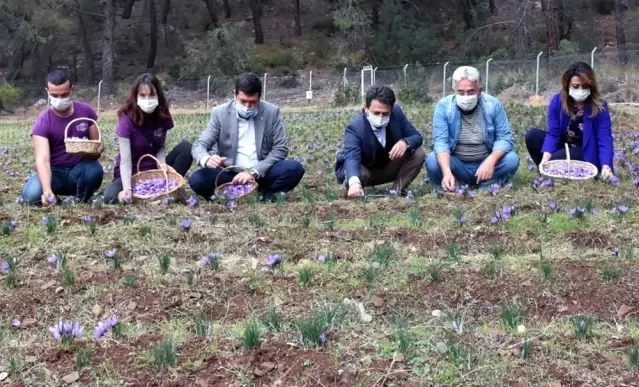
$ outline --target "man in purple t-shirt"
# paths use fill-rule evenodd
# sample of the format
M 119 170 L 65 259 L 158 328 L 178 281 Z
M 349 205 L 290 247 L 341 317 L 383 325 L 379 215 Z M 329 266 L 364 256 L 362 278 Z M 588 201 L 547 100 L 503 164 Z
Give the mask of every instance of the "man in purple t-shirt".
M 93 108 L 87 104 L 71 100 L 72 86 L 69 76 L 62 70 L 55 70 L 47 76 L 47 85 L 46 89 L 49 97 L 50 107 L 39 115 L 32 129 L 32 135 L 37 173 L 30 177 L 22 191 L 22 197 L 25 204 L 34 205 L 41 204 L 48 205 L 56 203 L 56 195 L 74 195 L 79 202 L 87 202 L 101 185 L 104 171 L 97 159 L 101 156 L 91 157 L 67 153 L 64 141 L 66 128 L 69 122 L 77 118 L 89 118 L 97 121 L 97 115 Z M 95 139 L 99 139 L 98 128 L 90 121 L 78 120 L 69 128 L 68 137 Z

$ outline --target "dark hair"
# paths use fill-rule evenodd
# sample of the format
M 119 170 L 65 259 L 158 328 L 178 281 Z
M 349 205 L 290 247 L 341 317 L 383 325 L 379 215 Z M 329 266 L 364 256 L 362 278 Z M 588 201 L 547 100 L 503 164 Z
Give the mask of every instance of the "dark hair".
M 56 69 L 48 74 L 46 79 L 47 83 L 47 84 L 51 84 L 57 86 L 62 85 L 67 82 L 69 82 L 70 86 L 72 86 L 72 82 L 69 76 L 65 70 L 60 69 Z
M 237 78 L 235 86 L 235 95 L 237 95 L 240 91 L 248 95 L 253 95 L 258 94 L 261 98 L 262 90 L 262 83 L 258 76 L 253 73 L 243 73 Z
M 562 107 L 567 114 L 571 117 L 574 117 L 574 113 L 572 97 L 570 97 L 569 92 L 571 81 L 574 76 L 579 77 L 584 84 L 590 88 L 590 96 L 586 99 L 585 103 L 589 104 L 591 108 L 591 118 L 593 118 L 599 114 L 604 108 L 598 88 L 594 71 L 591 66 L 584 62 L 578 62 L 571 65 L 563 75 L 561 79 L 562 87 L 561 97 L 562 101 Z
M 138 77 L 130 90 L 125 102 L 118 111 L 118 119 L 124 115 L 128 116 L 131 121 L 138 127 L 142 126 L 147 118 L 159 125 L 171 118 L 168 101 L 165 96 L 160 82 L 156 76 L 149 73 L 145 73 Z M 158 106 L 153 113 L 149 114 L 144 113 L 137 105 L 137 98 L 140 86 L 147 86 L 154 90 L 158 100 Z
M 392 107 L 396 101 L 395 93 L 390 87 L 386 86 L 371 86 L 368 90 L 365 97 L 365 103 L 368 108 L 371 104 L 374 99 L 375 100 Z

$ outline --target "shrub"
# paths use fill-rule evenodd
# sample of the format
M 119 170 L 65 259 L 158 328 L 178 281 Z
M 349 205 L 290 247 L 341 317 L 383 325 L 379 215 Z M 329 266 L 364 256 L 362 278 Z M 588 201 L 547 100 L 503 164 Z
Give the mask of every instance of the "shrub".
M 360 91 L 357 87 L 341 86 L 335 93 L 333 99 L 333 105 L 336 107 L 341 107 L 348 106 L 357 105 L 361 103 L 361 96 Z

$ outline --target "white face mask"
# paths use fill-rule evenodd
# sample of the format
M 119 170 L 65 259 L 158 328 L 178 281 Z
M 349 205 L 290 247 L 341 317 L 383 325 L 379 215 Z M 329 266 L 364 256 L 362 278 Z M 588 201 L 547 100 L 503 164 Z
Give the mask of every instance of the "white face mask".
M 152 113 L 158 107 L 159 103 L 157 98 L 153 99 L 144 99 L 138 98 L 137 100 L 137 104 L 140 109 L 144 112 L 147 113 Z
M 64 98 L 57 98 L 50 96 L 49 97 L 49 101 L 52 108 L 59 111 L 64 111 L 68 109 L 72 104 L 71 98 L 70 97 Z
M 570 97 L 572 97 L 575 101 L 579 102 L 583 102 L 584 101 L 591 95 L 590 90 L 589 88 L 585 89 L 578 89 L 570 88 L 569 93 Z
M 371 112 L 367 112 L 367 118 L 372 127 L 379 129 L 387 126 L 390 120 L 390 116 L 373 115 Z
M 238 115 L 242 118 L 248 120 L 256 116 L 258 112 L 258 111 L 257 107 L 253 108 L 249 108 L 243 105 L 238 101 L 236 101 L 236 110 Z
M 464 96 L 456 95 L 456 103 L 459 108 L 464 111 L 470 111 L 474 109 L 477 105 L 478 103 L 478 95 L 470 95 Z

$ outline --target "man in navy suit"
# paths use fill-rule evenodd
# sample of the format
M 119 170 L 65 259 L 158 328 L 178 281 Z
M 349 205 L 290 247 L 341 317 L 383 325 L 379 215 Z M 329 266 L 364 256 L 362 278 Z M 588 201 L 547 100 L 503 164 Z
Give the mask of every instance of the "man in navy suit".
M 418 176 L 425 159 L 425 153 L 421 147 L 423 140 L 421 135 L 405 116 L 401 108 L 395 104 L 396 98 L 392 89 L 385 86 L 373 86 L 367 91 L 364 109 L 346 127 L 344 137 L 344 151 L 337 157 L 335 172 L 339 185 L 346 181 L 348 198 L 362 197 L 364 193 L 363 186 L 373 186 L 394 181 L 393 188 L 399 195 L 405 195 L 407 186 Z

